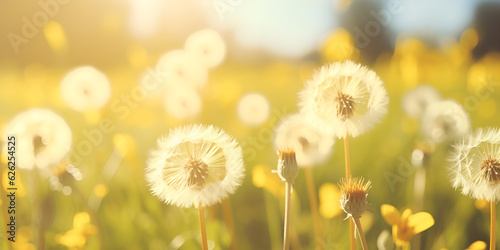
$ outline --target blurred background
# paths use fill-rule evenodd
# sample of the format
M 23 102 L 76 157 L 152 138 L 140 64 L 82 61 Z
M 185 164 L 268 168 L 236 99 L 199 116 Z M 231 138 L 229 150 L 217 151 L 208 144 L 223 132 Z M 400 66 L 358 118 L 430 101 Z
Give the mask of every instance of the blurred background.
M 374 129 L 351 141 L 353 175 L 370 179 L 373 184 L 368 197 L 370 210 L 362 218 L 369 247 L 375 249 L 382 230 L 392 230 L 380 213 L 380 204 L 390 204 L 401 210 L 409 208 L 430 213 L 436 221 L 435 225 L 421 234 L 421 249 L 464 249 L 476 240 L 488 241 L 488 204 L 461 195 L 450 186 L 446 171 L 446 160 L 451 141 L 433 144 L 433 152 L 426 169 L 425 197 L 421 204 L 415 204 L 414 190 L 415 170 L 402 174 L 400 165 L 410 162 L 412 153 L 424 140 L 419 120 L 406 115 L 401 105 L 403 94 L 422 84 L 433 86 L 442 97 L 459 102 L 469 114 L 472 128 L 500 125 L 499 106 L 500 92 L 500 1 L 432 0 L 337 0 L 333 1 L 313 0 L 208 0 L 163 1 L 157 0 L 42 0 L 29 2 L 0 1 L 0 125 L 3 129 L 18 114 L 33 108 L 50 109 L 65 120 L 72 133 L 71 149 L 65 158 L 43 170 L 17 168 L 17 240 L 13 249 L 36 249 L 43 245 L 50 249 L 201 249 L 197 210 L 165 205 L 151 194 L 144 179 L 144 169 L 149 150 L 156 147 L 156 139 L 176 126 L 193 123 L 215 124 L 234 136 L 243 148 L 246 168 L 245 182 L 229 200 L 234 216 L 234 223 L 228 223 L 227 210 L 219 204 L 206 209 L 209 244 L 212 249 L 236 249 L 231 239 L 233 226 L 238 249 L 281 249 L 284 186 L 271 170 L 276 168 L 277 157 L 272 142 L 275 127 L 282 118 L 297 111 L 297 94 L 316 69 L 329 62 L 351 60 L 367 65 L 381 77 L 389 94 L 389 113 Z M 182 50 L 187 39 L 196 31 L 213 29 L 222 37 L 225 55 L 220 63 L 203 71 L 208 76 L 203 84 L 187 91 L 171 88 L 160 82 L 161 91 L 143 88 L 152 79 L 162 56 L 171 51 Z M 347 249 L 348 233 L 345 215 L 334 201 L 339 199 L 338 181 L 344 174 L 343 144 L 338 139 L 327 161 L 313 168 L 315 186 L 318 191 L 325 249 Z M 74 68 L 89 65 L 106 76 L 110 89 L 109 95 L 99 107 L 77 110 L 62 90 L 63 78 Z M 292 204 L 292 249 L 314 249 L 311 216 L 304 176 L 301 171 L 296 182 Z M 2 151 L 2 178 L 6 179 L 6 154 Z M 2 231 L 0 249 L 10 249 Z M 7 211 L 2 197 L 2 212 Z

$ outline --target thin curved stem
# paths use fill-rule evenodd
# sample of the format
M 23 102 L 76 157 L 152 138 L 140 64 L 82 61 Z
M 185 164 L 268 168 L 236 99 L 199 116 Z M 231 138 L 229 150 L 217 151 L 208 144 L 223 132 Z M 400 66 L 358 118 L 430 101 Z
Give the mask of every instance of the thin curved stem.
M 290 241 L 289 236 L 290 218 L 290 203 L 291 199 L 292 185 L 291 183 L 287 181 L 286 184 L 286 188 L 285 205 L 285 209 L 284 228 L 284 238 L 283 249 L 285 250 L 289 250 Z
M 305 173 L 309 199 L 311 212 L 313 220 L 313 225 L 315 238 L 316 248 L 317 250 L 321 250 L 324 249 L 322 242 L 321 244 L 322 235 L 320 221 L 320 217 L 318 211 L 318 205 L 317 196 L 314 185 L 314 180 L 311 168 L 310 167 L 306 167 L 305 169 Z
M 203 207 L 201 201 L 198 206 L 199 214 L 200 225 L 201 231 L 202 245 L 202 249 L 204 250 L 208 250 L 207 238 L 206 233 L 205 221 Z
M 495 250 L 496 240 L 496 212 L 495 201 L 491 201 L 490 204 L 490 250 Z
M 364 233 L 359 219 L 360 218 L 356 218 L 352 217 L 352 219 L 356 225 L 358 232 L 359 233 L 362 244 L 363 250 L 368 250 L 368 249 Z

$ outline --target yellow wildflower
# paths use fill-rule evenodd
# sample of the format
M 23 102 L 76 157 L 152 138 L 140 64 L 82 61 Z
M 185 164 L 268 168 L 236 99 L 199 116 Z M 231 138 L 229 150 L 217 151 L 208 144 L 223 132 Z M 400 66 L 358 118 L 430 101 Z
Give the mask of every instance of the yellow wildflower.
M 384 218 L 388 224 L 392 225 L 392 231 L 393 239 L 396 245 L 396 246 L 406 248 L 412 236 L 426 230 L 427 229 L 434 225 L 434 220 L 431 214 L 425 212 L 421 212 L 413 214 L 411 209 L 406 209 L 401 215 L 396 208 L 390 205 L 384 204 L 381 207 L 381 212 Z
M 90 224 L 90 218 L 89 214 L 84 212 L 80 212 L 75 215 L 73 221 L 73 229 L 69 230 L 63 235 L 56 235 L 56 241 L 61 244 L 71 249 L 83 249 L 86 243 L 88 236 L 92 235 L 97 233 L 97 228 L 93 225 Z

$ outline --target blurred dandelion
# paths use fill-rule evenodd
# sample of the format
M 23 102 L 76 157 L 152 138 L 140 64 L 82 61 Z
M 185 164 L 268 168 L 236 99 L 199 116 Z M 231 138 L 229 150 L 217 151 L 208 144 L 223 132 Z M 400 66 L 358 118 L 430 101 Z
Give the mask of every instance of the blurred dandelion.
M 156 72 L 164 79 L 167 84 L 185 84 L 195 88 L 200 88 L 206 85 L 208 77 L 208 69 L 201 61 L 201 59 L 183 50 L 173 50 L 163 55 L 156 64 Z
M 487 246 L 485 242 L 481 241 L 476 241 L 473 243 L 467 248 L 464 250 L 483 250 L 487 249 Z
M 270 106 L 269 102 L 266 97 L 261 94 L 256 93 L 252 93 L 244 96 L 239 100 L 237 107 L 237 112 L 238 116 L 242 122 L 250 126 L 258 126 L 265 122 L 269 118 L 270 114 Z
M 315 123 L 318 127 L 327 133 L 342 138 L 348 135 L 355 137 L 372 128 L 374 124 L 378 122 L 387 111 L 388 98 L 382 82 L 375 72 L 365 67 L 350 61 L 338 62 L 323 66 L 320 70 L 315 72 L 312 79 L 305 82 L 305 87 L 299 94 L 299 106 L 300 112 L 308 116 L 310 121 Z
M 468 115 L 463 106 L 453 100 L 449 99 L 447 100 L 437 101 L 430 104 L 423 115 L 421 121 L 421 129 L 424 135 L 437 142 L 441 142 L 455 139 L 467 133 L 470 128 L 470 120 Z
M 426 230 L 434 225 L 434 220 L 432 216 L 428 213 L 424 212 L 420 212 L 413 214 L 411 209 L 406 209 L 401 215 L 396 208 L 392 206 L 384 203 L 381 207 L 381 212 L 386 222 L 392 226 L 392 232 L 393 240 L 397 247 L 404 249 L 409 249 L 409 244 L 411 237 L 421 232 Z
M 222 38 L 219 33 L 214 30 L 210 29 L 204 29 L 206 30 L 201 30 L 194 33 L 189 36 L 186 41 L 184 47 L 186 51 L 192 54 L 201 61 L 209 68 L 213 68 L 221 64 L 225 57 L 226 53 L 226 46 Z
M 203 207 L 212 205 L 220 201 L 236 191 L 243 181 L 244 171 L 242 156 L 242 150 L 231 136 L 217 127 L 197 124 L 181 127 L 171 130 L 168 135 L 158 140 L 158 148 L 152 151 L 147 163 L 146 178 L 151 188 L 152 193 L 165 203 L 183 207 L 197 206 L 199 210 L 203 249 L 207 249 L 207 243 L 204 218 Z
M 274 141 L 275 147 L 280 148 L 291 148 L 295 150 L 297 163 L 299 167 L 310 167 L 323 162 L 330 156 L 334 142 L 334 138 L 330 136 L 326 136 L 317 131 L 305 118 L 303 114 L 293 114 L 284 118 L 276 128 L 275 131 L 276 131 Z
M 102 108 L 109 100 L 111 93 L 111 88 L 110 83 L 106 75 L 95 68 L 91 66 L 81 66 L 72 70 L 65 75 L 61 81 L 60 85 L 62 97 L 69 107 L 77 111 L 83 112 L 84 111 L 98 109 Z
M 362 245 L 364 250 L 367 250 L 367 245 L 364 233 L 359 219 L 362 215 L 366 209 L 368 203 L 366 199 L 368 195 L 367 192 L 371 186 L 371 180 L 365 183 L 364 178 L 342 178 L 339 184 L 341 190 L 341 194 L 340 205 L 343 211 L 347 214 L 347 218 L 351 218 L 355 224 L 361 239 Z
M 425 112 L 427 108 L 431 103 L 441 100 L 441 97 L 439 93 L 434 87 L 427 85 L 420 85 L 405 94 L 402 98 L 402 105 L 405 112 L 410 116 L 417 119 L 421 118 Z
M 196 118 L 202 110 L 202 102 L 201 98 L 198 93 L 195 89 L 189 86 L 181 85 L 170 85 L 167 89 L 164 99 L 164 106 L 168 114 L 179 120 L 188 120 Z
M 9 122 L 4 126 L 3 133 L 3 138 L 13 135 L 17 136 L 16 154 L 18 155 L 17 160 L 17 164 L 18 168 L 31 169 L 37 168 L 42 169 L 53 167 L 62 161 L 70 149 L 72 140 L 72 134 L 68 125 L 64 119 L 52 111 L 47 109 L 36 108 L 28 110 L 17 115 Z M 3 142 L 4 151 L 6 151 L 7 141 Z
M 321 245 L 317 243 L 322 241 L 322 235 L 320 225 L 320 219 L 318 211 L 318 202 L 311 167 L 324 161 L 330 155 L 334 142 L 334 138 L 330 136 L 325 136 L 320 133 L 305 120 L 303 115 L 299 114 L 293 114 L 284 118 L 277 127 L 275 135 L 274 142 L 276 148 L 290 148 L 295 151 L 297 164 L 300 167 L 305 167 L 306 180 L 308 189 L 311 212 L 313 219 L 314 229 L 316 240 L 317 248 L 322 249 Z
M 449 170 L 451 174 L 451 180 L 452 184 L 455 189 L 461 189 L 462 194 L 467 195 L 475 199 L 483 199 L 490 202 L 491 223 L 490 221 L 490 249 L 495 249 L 496 215 L 495 203 L 500 200 L 500 129 L 496 128 L 490 128 L 488 129 L 479 129 L 472 133 L 470 133 L 462 140 L 453 146 L 453 150 L 449 158 L 450 164 Z

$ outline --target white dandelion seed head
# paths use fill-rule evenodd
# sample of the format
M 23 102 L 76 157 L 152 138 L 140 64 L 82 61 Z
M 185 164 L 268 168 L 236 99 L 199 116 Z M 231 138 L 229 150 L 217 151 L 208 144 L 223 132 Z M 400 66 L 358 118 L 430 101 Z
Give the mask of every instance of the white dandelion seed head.
M 376 73 L 366 67 L 362 66 L 351 61 L 337 62 L 324 66 L 314 73 L 312 79 L 305 82 L 305 87 L 299 94 L 299 105 L 300 112 L 307 116 L 309 121 L 313 122 L 316 126 L 327 134 L 333 135 L 342 138 L 348 134 L 353 137 L 357 136 L 372 128 L 387 112 L 388 97 L 382 82 Z
M 168 83 L 172 82 L 175 83 L 182 83 L 197 88 L 205 87 L 208 77 L 208 68 L 202 63 L 200 59 L 189 53 L 184 50 L 175 50 L 167 53 L 162 56 L 157 63 L 156 68 L 156 72 Z
M 500 130 L 497 128 L 489 128 L 487 129 L 479 129 L 474 132 L 469 134 L 460 141 L 455 144 L 449 158 L 450 163 L 449 168 L 450 177 L 453 187 L 461 190 L 462 194 L 467 195 L 475 199 L 482 199 L 493 202 L 500 201 Z
M 166 93 L 164 97 L 164 106 L 168 114 L 179 120 L 190 120 L 195 118 L 201 113 L 202 107 L 202 102 L 201 98 L 198 93 L 195 89 L 189 86 L 181 85 L 170 85 L 167 89 Z
M 28 110 L 17 115 L 9 122 L 5 126 L 3 130 L 3 138 L 10 136 L 16 136 L 16 166 L 23 169 L 33 169 L 35 168 L 44 169 L 52 167 L 61 162 L 71 148 L 72 136 L 71 130 L 65 120 L 51 110 L 36 108 Z M 3 146 L 5 153 L 7 150 L 7 141 L 3 141 Z
M 299 167 L 311 167 L 317 164 L 319 164 L 325 161 L 331 153 L 335 139 L 331 136 L 328 136 L 321 133 L 309 123 L 307 121 L 302 114 L 293 114 L 284 118 L 276 128 L 275 131 L 274 144 L 276 148 L 289 148 L 295 150 L 297 163 Z
M 417 119 L 421 118 L 429 104 L 441 100 L 441 97 L 439 93 L 434 87 L 427 85 L 420 85 L 405 94 L 402 99 L 402 105 L 405 112 L 410 116 Z
M 256 93 L 251 93 L 242 97 L 239 101 L 237 107 L 237 112 L 238 116 L 242 122 L 250 126 L 258 126 L 266 122 L 269 117 L 271 112 L 270 109 L 270 103 L 264 95 Z
M 210 29 L 205 29 L 196 32 L 190 35 L 186 41 L 184 46 L 185 50 L 192 54 L 196 57 L 200 59 L 208 68 L 213 68 L 221 64 L 225 58 L 226 52 L 226 46 L 222 38 L 218 32 L 214 30 Z
M 82 112 L 91 109 L 99 109 L 106 105 L 111 95 L 111 88 L 110 83 L 106 75 L 92 66 L 81 66 L 72 70 L 65 75 L 61 81 L 60 88 L 62 97 L 68 106 L 73 109 Z
M 201 202 L 203 206 L 209 206 L 222 200 L 235 192 L 242 182 L 244 177 L 244 168 L 242 156 L 242 150 L 231 136 L 222 130 L 212 125 L 208 126 L 197 124 L 177 128 L 169 131 L 168 135 L 159 139 L 157 149 L 153 150 L 147 162 L 146 178 L 151 188 L 152 193 L 165 203 L 182 207 L 198 206 Z
M 425 136 L 437 142 L 441 142 L 455 139 L 466 134 L 470 129 L 470 120 L 468 115 L 462 105 L 455 101 L 450 99 L 449 99 L 431 103 L 424 113 L 421 120 L 421 130 Z

